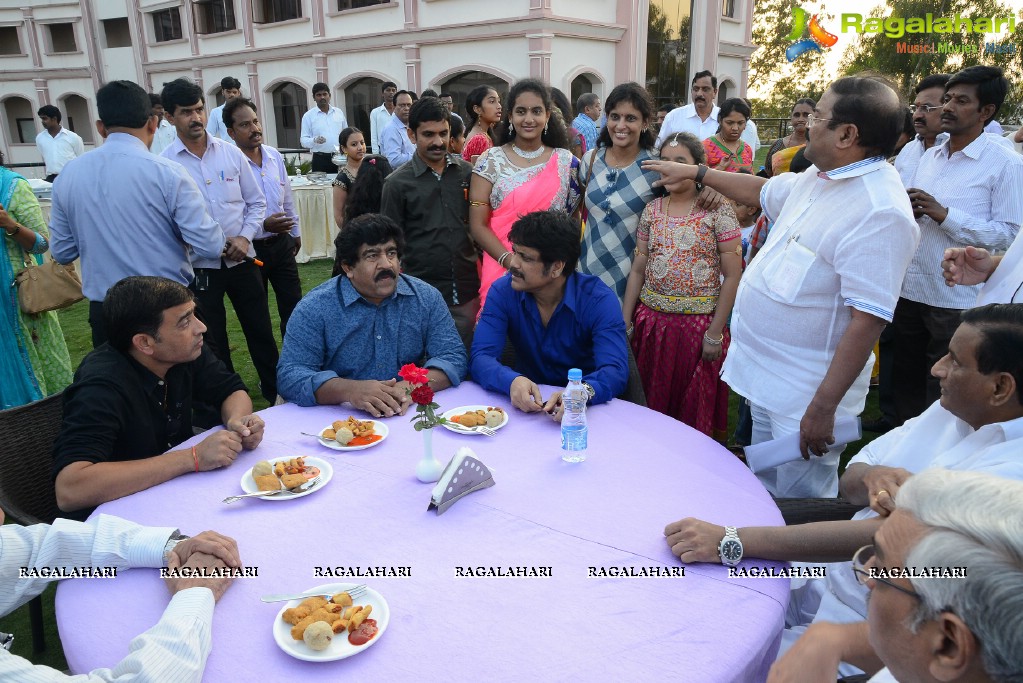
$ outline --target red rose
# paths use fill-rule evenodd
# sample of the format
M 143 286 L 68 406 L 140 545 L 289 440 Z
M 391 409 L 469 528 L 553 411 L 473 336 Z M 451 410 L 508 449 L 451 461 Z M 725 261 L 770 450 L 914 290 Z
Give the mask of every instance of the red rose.
M 432 403 L 434 398 L 434 391 L 427 385 L 422 385 L 415 388 L 411 393 L 411 398 L 416 404 L 423 405 L 428 405 Z
M 427 369 L 417 367 L 415 364 L 406 364 L 399 369 L 399 374 L 403 380 L 412 384 L 424 384 L 429 381 Z

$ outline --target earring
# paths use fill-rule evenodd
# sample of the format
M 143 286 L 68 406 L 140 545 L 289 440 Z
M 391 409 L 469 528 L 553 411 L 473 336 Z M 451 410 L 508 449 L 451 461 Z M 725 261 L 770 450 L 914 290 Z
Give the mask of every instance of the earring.
M 514 129 L 513 124 L 509 121 L 508 127 L 508 131 L 509 135 L 515 134 L 514 133 Z
M 543 132 L 546 135 L 548 133 L 549 121 L 545 124 L 545 126 Z

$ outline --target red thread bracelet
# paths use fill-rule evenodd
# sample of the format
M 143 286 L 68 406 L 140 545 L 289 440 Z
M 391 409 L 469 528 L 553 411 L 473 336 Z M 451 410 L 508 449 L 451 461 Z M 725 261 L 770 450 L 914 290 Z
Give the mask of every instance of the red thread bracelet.
M 199 463 L 196 446 L 193 446 L 191 449 L 195 465 L 195 472 L 198 473 L 199 471 Z

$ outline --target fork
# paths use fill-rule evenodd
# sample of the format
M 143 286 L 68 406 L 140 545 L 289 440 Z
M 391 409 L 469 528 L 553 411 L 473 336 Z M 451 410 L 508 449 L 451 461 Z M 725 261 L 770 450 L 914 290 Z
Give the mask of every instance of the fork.
M 305 599 L 311 597 L 330 597 L 336 593 L 321 593 L 276 594 L 263 595 L 260 599 L 266 603 L 299 599 Z M 366 584 L 360 584 L 346 591 L 354 600 L 363 596 L 367 589 Z
M 454 424 L 456 429 L 484 434 L 485 436 L 492 437 L 496 435 L 496 431 L 490 427 L 484 426 L 478 426 L 470 427 L 464 426 L 458 423 L 453 423 L 449 421 L 448 424 Z
M 293 496 L 303 492 L 320 482 L 320 475 L 293 489 L 280 489 L 273 491 L 264 491 L 230 496 L 221 501 L 226 504 L 230 504 L 235 502 L 244 498 L 252 497 L 275 496 L 287 494 Z

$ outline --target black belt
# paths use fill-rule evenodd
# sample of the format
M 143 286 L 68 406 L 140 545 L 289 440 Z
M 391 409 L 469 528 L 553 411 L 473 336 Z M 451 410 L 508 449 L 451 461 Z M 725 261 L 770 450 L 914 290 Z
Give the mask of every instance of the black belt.
M 332 157 L 334 153 L 318 152 L 311 153 L 315 156 L 325 156 Z
M 272 243 L 289 233 L 279 233 L 270 237 L 258 239 L 254 239 L 253 242 L 255 244 L 262 244 L 264 245 Z

